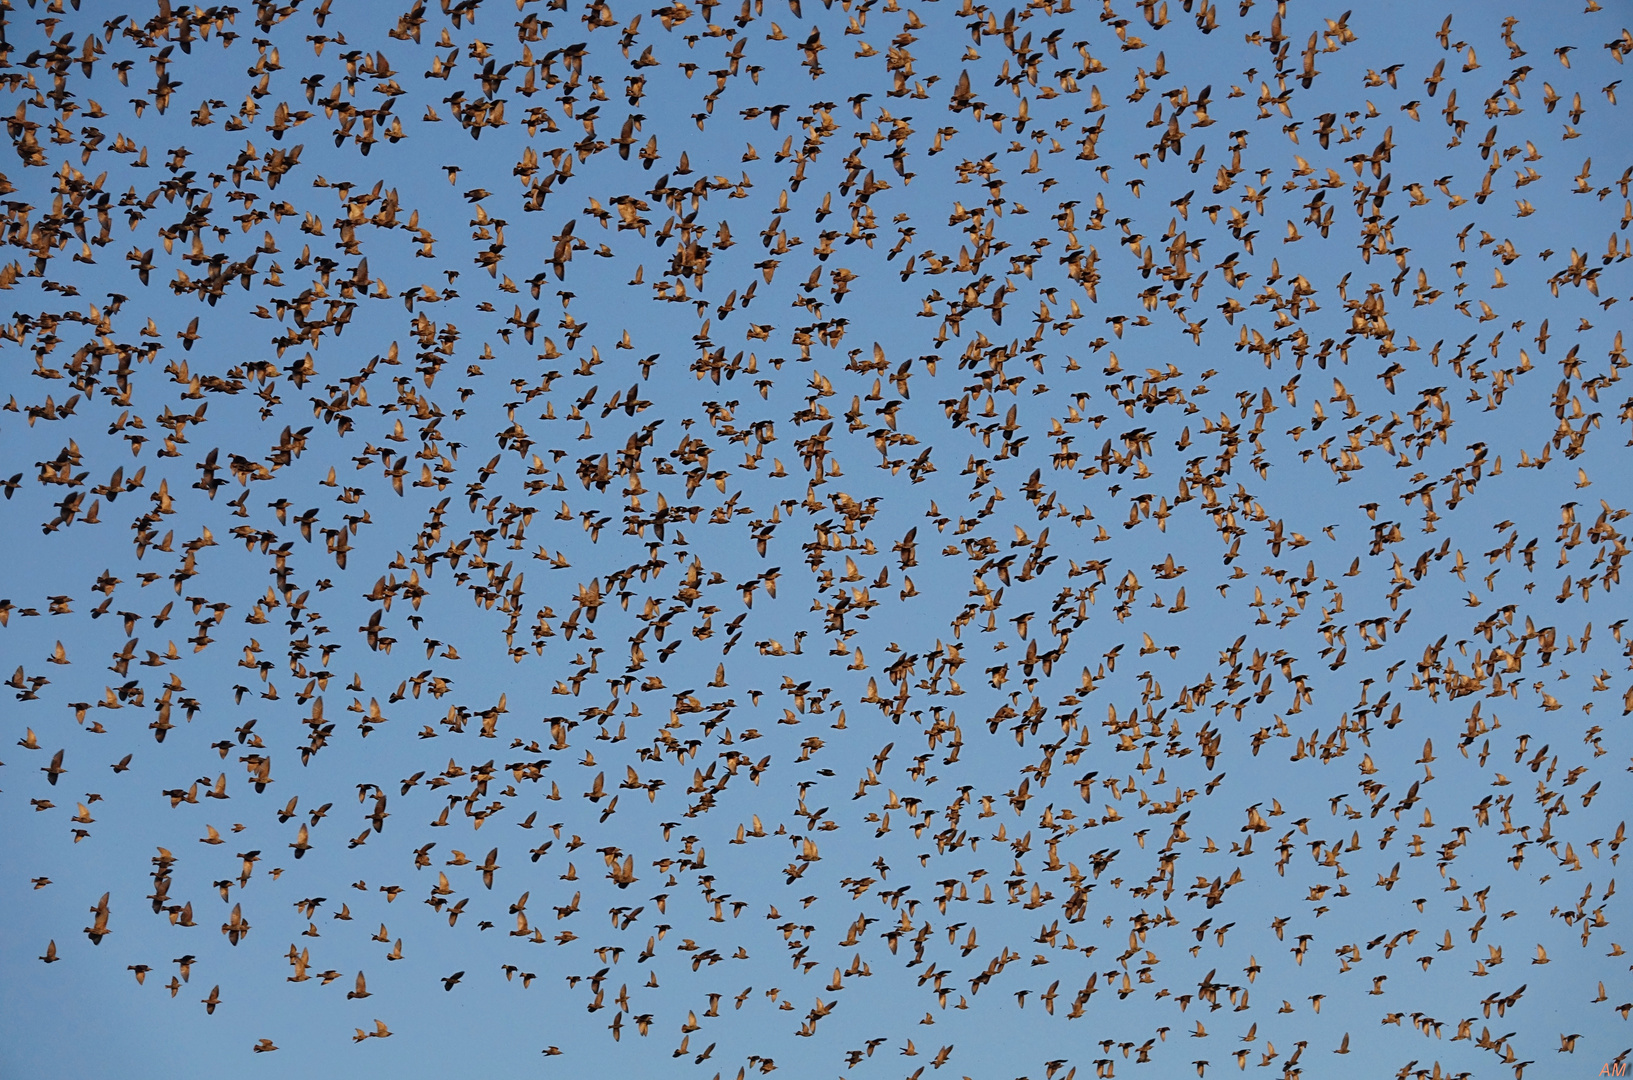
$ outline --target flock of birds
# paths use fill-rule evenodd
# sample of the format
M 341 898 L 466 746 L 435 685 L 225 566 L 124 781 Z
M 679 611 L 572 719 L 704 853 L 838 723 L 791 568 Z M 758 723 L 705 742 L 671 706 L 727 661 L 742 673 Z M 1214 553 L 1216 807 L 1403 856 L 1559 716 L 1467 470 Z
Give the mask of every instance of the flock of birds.
M 1633 247 L 1633 165 L 1616 89 L 1633 40 L 1618 4 L 1358 14 L 1269 1 L 853 0 L 634 5 L 498 0 L 137 5 L 6 0 L 0 78 L 13 161 L 0 177 L 5 376 L 0 436 L 9 553 L 0 583 L 10 745 L 0 778 L 8 901 L 20 920 L 0 959 L 13 986 L 108 983 L 250 1031 L 242 1049 L 334 1057 L 447 1033 L 446 1000 L 545 994 L 561 1017 L 526 1053 L 548 1065 L 641 1046 L 713 1074 L 1108 1077 L 1247 1070 L 1428 1079 L 1625 1068 L 1630 990 L 1614 875 L 1623 841 L 1633 643 L 1617 595 L 1629 513 L 1620 297 Z M 16 1062 L 48 1030 L 7 1036 Z

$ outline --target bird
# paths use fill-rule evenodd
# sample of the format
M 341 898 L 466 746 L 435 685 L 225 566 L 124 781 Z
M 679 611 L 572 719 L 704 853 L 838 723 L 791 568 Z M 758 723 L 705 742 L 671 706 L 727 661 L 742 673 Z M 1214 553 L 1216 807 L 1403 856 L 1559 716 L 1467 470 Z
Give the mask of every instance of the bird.
M 84 932 L 94 945 L 99 945 L 104 937 L 111 933 L 108 924 L 111 913 L 109 901 L 112 892 L 105 892 L 97 903 L 90 909 L 94 917 L 93 923 L 91 927 L 84 928 Z

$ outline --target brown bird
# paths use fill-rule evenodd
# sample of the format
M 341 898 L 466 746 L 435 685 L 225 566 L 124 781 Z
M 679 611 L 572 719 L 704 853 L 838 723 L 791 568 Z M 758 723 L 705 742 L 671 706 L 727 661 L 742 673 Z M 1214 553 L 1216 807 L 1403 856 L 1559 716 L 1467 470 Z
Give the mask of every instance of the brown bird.
M 93 925 L 83 929 L 94 945 L 100 945 L 102 939 L 112 932 L 107 926 L 110 917 L 109 898 L 112 893 L 105 892 L 95 906 L 90 909 L 94 917 Z

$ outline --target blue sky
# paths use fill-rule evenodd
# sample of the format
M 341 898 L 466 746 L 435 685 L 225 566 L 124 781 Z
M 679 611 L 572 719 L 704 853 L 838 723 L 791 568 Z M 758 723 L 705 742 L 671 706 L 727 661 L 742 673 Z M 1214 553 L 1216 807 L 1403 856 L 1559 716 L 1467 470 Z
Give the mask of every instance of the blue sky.
M 3 653 L 13 683 L 4 713 L 0 1067 L 15 1076 L 432 1073 L 473 1064 L 511 1074 L 1067 1077 L 1273 1070 L 1309 1076 L 1595 1074 L 1625 1051 L 1628 987 L 1615 876 L 1626 811 L 1628 644 L 1616 595 L 1629 490 L 1622 326 L 1632 167 L 1617 89 L 1632 42 L 1618 6 L 1372 6 L 837 4 L 641 8 L 467 2 L 394 11 L 375 5 L 8 9 L 5 299 Z

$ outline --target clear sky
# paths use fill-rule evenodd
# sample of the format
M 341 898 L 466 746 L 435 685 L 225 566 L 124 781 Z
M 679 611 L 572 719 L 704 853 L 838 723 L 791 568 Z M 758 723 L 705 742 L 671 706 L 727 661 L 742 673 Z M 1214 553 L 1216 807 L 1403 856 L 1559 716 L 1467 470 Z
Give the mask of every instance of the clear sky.
M 6 2 L 0 92 L 15 155 L 3 168 L 0 658 L 9 677 L 0 760 L 0 1074 L 10 1077 L 443 1074 L 859 1077 L 1390 1076 L 1598 1075 L 1629 1055 L 1625 904 L 1617 891 L 1633 703 L 1620 573 L 1632 489 L 1621 303 L 1633 298 L 1625 5 L 1159 3 L 619 5 L 484 1 L 211 5 Z

